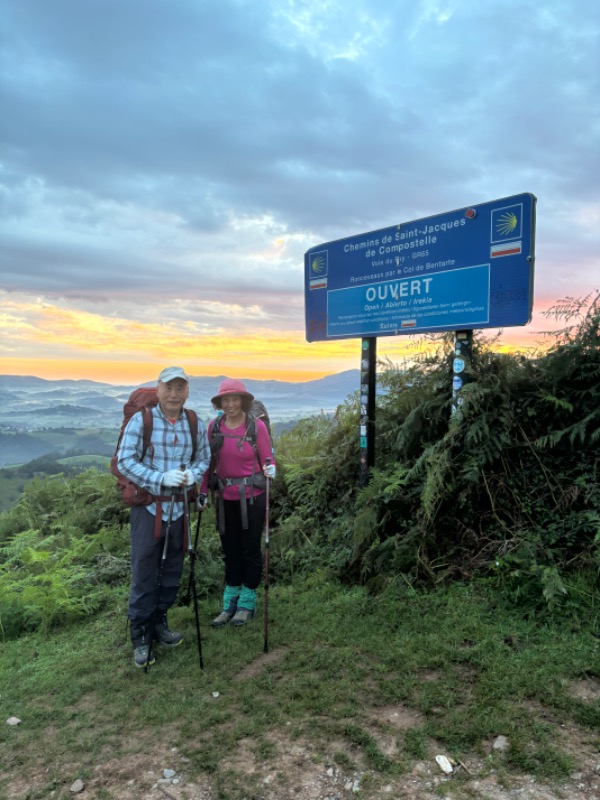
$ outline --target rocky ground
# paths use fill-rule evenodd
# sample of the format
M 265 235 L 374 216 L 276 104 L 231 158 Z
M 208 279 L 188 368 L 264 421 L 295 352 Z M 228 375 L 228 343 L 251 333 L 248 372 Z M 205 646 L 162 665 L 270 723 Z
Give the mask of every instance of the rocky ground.
M 331 741 L 323 748 L 283 730 L 273 735 L 274 756 L 270 759 L 257 758 L 250 740 L 245 740 L 220 768 L 221 779 L 208 774 L 199 780 L 191 778 L 190 759 L 183 750 L 168 745 L 169 738 L 175 739 L 175 732 L 163 731 L 158 739 L 151 730 L 121 744 L 119 757 L 106 757 L 92 772 L 73 782 L 60 777 L 78 773 L 75 753 L 59 770 L 48 765 L 25 770 L 10 784 L 5 800 L 78 797 L 84 800 L 221 800 L 229 796 L 247 800 L 388 800 L 600 800 L 600 753 L 598 747 L 598 732 L 555 721 L 560 749 L 572 756 L 577 767 L 565 782 L 557 783 L 510 771 L 503 767 L 503 751 L 511 743 L 501 736 L 492 742 L 482 743 L 479 753 L 452 765 L 452 773 L 445 773 L 436 757 L 445 753 L 432 741 L 428 758 L 415 763 L 410 772 L 391 778 L 375 774 L 363 767 L 344 769 L 339 766 L 339 753 L 347 754 L 347 763 L 361 764 L 360 753 L 350 750 L 347 742 Z M 374 715 L 372 732 L 381 750 L 391 759 L 396 755 L 400 734 L 420 722 L 419 713 L 399 705 L 381 709 Z M 600 680 L 588 679 L 572 685 L 572 694 L 588 703 L 600 702 Z M 189 748 L 197 751 L 198 743 L 194 741 Z M 56 787 L 42 794 L 49 784 Z

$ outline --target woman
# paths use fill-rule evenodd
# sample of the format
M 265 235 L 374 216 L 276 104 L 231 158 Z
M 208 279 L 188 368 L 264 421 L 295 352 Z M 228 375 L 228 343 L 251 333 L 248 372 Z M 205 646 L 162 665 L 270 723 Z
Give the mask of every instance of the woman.
M 249 414 L 254 396 L 246 390 L 243 381 L 225 378 L 219 386 L 218 392 L 211 401 L 216 409 L 224 412 L 209 424 L 208 435 L 211 448 L 211 464 L 203 479 L 200 492 L 206 496 L 209 486 L 215 490 L 217 501 L 217 521 L 225 563 L 225 585 L 222 610 L 210 624 L 219 629 L 230 622 L 236 626 L 245 625 L 254 615 L 256 604 L 256 591 L 262 575 L 262 553 L 261 544 L 266 512 L 266 479 L 275 478 L 275 469 L 269 433 L 264 423 Z

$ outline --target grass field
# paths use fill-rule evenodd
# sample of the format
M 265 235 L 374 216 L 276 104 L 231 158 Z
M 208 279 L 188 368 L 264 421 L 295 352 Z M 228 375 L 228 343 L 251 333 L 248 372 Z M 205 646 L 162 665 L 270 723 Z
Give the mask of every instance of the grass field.
M 48 634 L 37 633 L 4 643 L 0 656 L 1 707 L 5 717 L 19 717 L 19 726 L 0 728 L 2 755 L 1 797 L 66 798 L 73 780 L 84 780 L 87 798 L 185 797 L 222 799 L 310 797 L 308 790 L 294 794 L 309 773 L 354 788 L 354 797 L 425 797 L 400 792 L 420 770 L 440 782 L 434 755 L 442 753 L 461 766 L 436 797 L 477 798 L 473 782 L 492 779 L 500 787 L 524 773 L 544 782 L 563 784 L 600 761 L 600 696 L 598 639 L 583 624 L 538 624 L 507 608 L 496 594 L 482 586 L 460 586 L 428 593 L 397 590 L 375 598 L 359 588 L 343 588 L 317 574 L 311 580 L 271 588 L 267 654 L 262 610 L 246 628 L 215 630 L 206 625 L 219 604 L 203 601 L 200 606 L 204 669 L 200 670 L 192 607 L 173 608 L 170 622 L 186 635 L 183 647 L 161 652 L 148 673 L 134 667 L 125 628 L 126 590 L 115 590 L 110 607 L 92 621 Z M 170 784 L 155 795 L 150 792 L 164 769 L 173 767 L 190 793 L 178 793 Z M 492 744 L 502 734 L 510 741 L 507 752 L 494 752 Z M 590 697 L 577 691 L 583 684 L 591 687 Z

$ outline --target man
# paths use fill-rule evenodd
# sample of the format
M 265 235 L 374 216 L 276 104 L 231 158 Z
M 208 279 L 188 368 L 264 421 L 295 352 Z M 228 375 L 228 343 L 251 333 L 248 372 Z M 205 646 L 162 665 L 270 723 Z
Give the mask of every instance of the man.
M 117 455 L 119 472 L 154 496 L 151 505 L 131 507 L 131 553 L 132 577 L 128 613 L 130 623 L 135 665 L 140 668 L 154 663 L 153 642 L 169 647 L 180 645 L 183 635 L 168 628 L 167 612 L 175 601 L 183 569 L 185 536 L 184 487 L 191 487 L 200 481 L 209 464 L 210 454 L 205 424 L 199 419 L 194 456 L 191 427 L 184 406 L 189 394 L 189 379 L 181 367 L 172 366 L 163 369 L 158 378 L 157 390 L 158 404 L 152 410 L 152 433 L 149 446 L 143 456 L 143 414 L 139 412 L 133 415 L 126 426 Z M 162 562 L 162 572 L 159 592 L 156 585 Z M 167 530 L 168 544 L 164 562 L 163 553 Z

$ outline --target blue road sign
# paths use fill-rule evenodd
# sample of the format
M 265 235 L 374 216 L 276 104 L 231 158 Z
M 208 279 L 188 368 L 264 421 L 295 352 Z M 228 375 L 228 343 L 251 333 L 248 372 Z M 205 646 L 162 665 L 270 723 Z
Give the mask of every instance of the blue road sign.
M 536 197 L 526 193 L 318 245 L 305 253 L 305 285 L 306 339 L 310 341 L 523 325 L 530 321 L 533 302 L 535 211 Z

